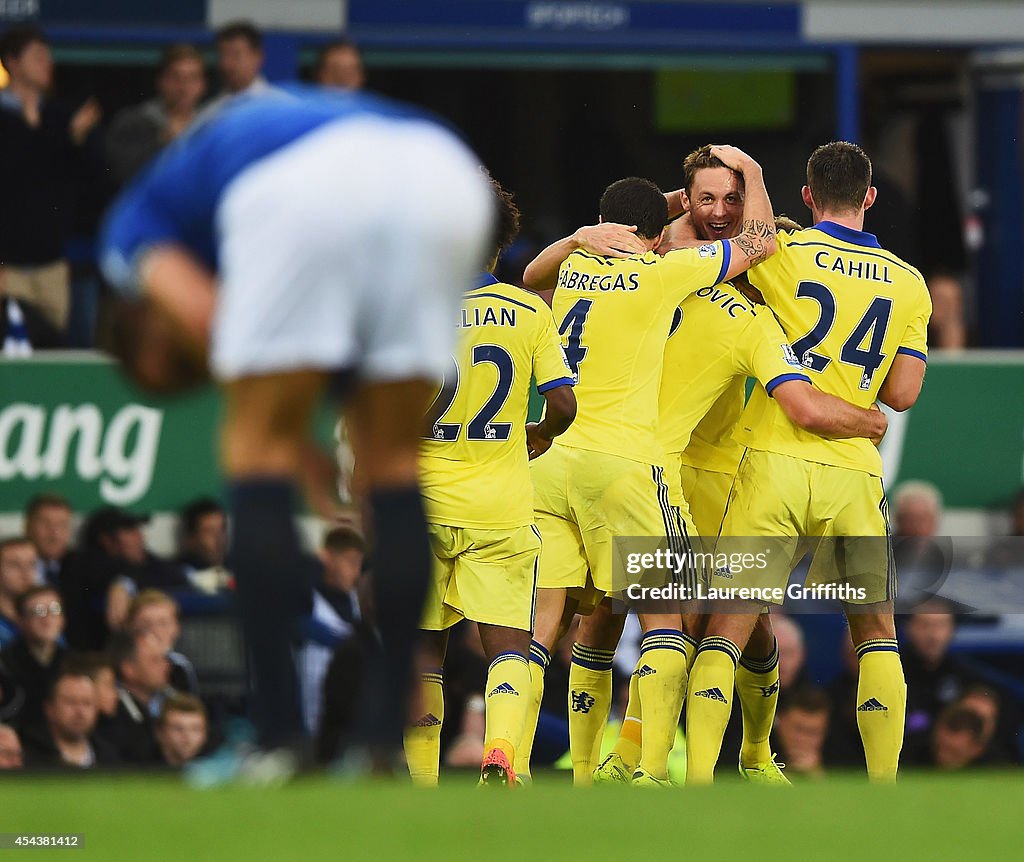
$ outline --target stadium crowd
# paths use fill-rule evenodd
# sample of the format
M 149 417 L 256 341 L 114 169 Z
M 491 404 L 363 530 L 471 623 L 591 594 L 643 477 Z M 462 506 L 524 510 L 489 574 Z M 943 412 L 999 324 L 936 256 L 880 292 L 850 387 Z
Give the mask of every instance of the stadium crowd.
M 178 649 L 184 622 L 229 614 L 234 581 L 224 567 L 228 528 L 223 507 L 213 498 L 194 499 L 179 512 L 177 553 L 166 559 L 147 549 L 143 529 L 148 519 L 121 509 L 102 508 L 85 515 L 74 539 L 75 514 L 64 497 L 46 493 L 33 497 L 24 508 L 24 535 L 0 537 L 0 768 L 83 768 L 174 769 L 214 750 L 241 727 L 244 662 L 234 667 L 238 685 L 227 691 L 222 684 L 224 645 L 192 640 L 202 654 L 188 655 Z M 935 598 L 901 617 L 899 630 L 908 688 L 905 766 L 947 770 L 1021 763 L 1023 714 L 1019 699 L 950 650 L 958 624 L 955 606 Z M 375 642 L 372 605 L 367 598 L 369 570 L 363 538 L 353 525 L 327 529 L 318 553 L 297 577 L 306 590 L 307 614 L 293 641 L 302 685 L 302 712 L 320 763 L 334 760 L 353 724 L 365 653 Z M 863 751 L 852 708 L 857 688 L 857 660 L 848 636 L 812 640 L 812 649 L 835 644 L 832 677 L 809 671 L 806 618 L 776 614 L 781 696 L 773 743 L 790 774 L 812 778 L 863 764 Z M 442 762 L 451 768 L 478 766 L 483 748 L 483 695 L 488 665 L 474 624 L 465 621 L 454 630 L 446 665 L 445 712 L 459 719 L 444 724 Z M 538 765 L 560 765 L 568 745 L 566 688 L 574 633 L 572 629 L 552 658 L 533 757 Z M 906 531 L 920 501 L 921 488 L 911 485 L 896 494 L 895 523 Z M 736 710 L 722 749 L 728 758 L 738 752 L 742 727 Z M 629 674 L 616 671 L 617 714 L 625 708 Z M 608 727 L 611 740 L 620 721 L 615 711 Z

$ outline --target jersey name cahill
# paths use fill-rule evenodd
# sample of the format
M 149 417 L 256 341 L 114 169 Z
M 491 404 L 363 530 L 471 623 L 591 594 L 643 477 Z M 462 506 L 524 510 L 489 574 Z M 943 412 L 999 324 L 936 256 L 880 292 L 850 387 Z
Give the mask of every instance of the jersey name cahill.
M 677 306 L 688 294 L 719 283 L 729 267 L 730 244 L 718 242 L 695 249 L 678 250 L 661 257 L 651 252 L 623 259 L 598 257 L 581 251 L 574 252 L 562 263 L 552 305 L 567 362 L 576 379 L 577 415 L 572 427 L 558 439 L 561 445 L 616 455 L 649 464 L 662 464 L 664 452 L 657 440 L 660 390 L 666 342 Z
M 533 490 L 529 472 L 525 432 L 531 377 L 535 378 L 542 393 L 556 386 L 572 384 L 550 309 L 539 297 L 486 276 L 482 285 L 466 293 L 455 325 L 461 337 L 438 395 L 430 407 L 428 435 L 421 448 L 421 483 L 428 522 L 457 527 L 508 529 L 533 524 Z
M 924 280 L 917 270 L 881 247 L 873 235 L 830 222 L 822 222 L 812 228 L 778 235 L 776 255 L 749 271 L 749 281 L 759 289 L 789 337 L 797 357 L 817 388 L 866 409 L 874 402 L 896 355 L 902 352 L 926 361 L 927 353 L 926 333 L 932 305 Z M 876 447 L 864 438 L 828 440 L 796 427 L 764 392 L 755 390 L 746 408 L 736 438 L 746 446 L 881 476 L 881 459 Z
M 796 379 L 808 380 L 778 323 L 766 307 L 755 308 L 731 285 L 723 284 L 710 288 L 702 288 L 682 302 L 676 314 L 677 321 L 665 347 L 665 362 L 660 395 L 659 439 L 665 452 L 671 454 L 686 451 L 696 459 L 692 466 L 730 473 L 738 463 L 740 447 L 731 441 L 731 435 L 743 405 L 745 380 L 753 376 L 769 394 L 783 382 Z M 696 428 L 702 428 L 709 439 L 702 441 L 707 450 L 694 446 Z

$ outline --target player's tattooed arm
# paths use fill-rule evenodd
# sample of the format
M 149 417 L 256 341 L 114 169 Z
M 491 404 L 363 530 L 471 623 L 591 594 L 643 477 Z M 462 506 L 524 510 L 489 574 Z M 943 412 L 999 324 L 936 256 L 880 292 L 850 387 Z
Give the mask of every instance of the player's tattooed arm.
M 526 267 L 523 276 L 524 287 L 538 293 L 547 290 L 553 290 L 556 286 L 560 266 L 574 251 L 583 250 L 605 257 L 627 257 L 645 252 L 648 248 L 636 235 L 636 226 L 619 225 L 611 222 L 581 227 L 573 234 L 549 245 Z
M 742 252 L 748 259 L 748 267 L 756 265 L 766 259 L 775 249 L 775 231 L 774 224 L 756 220 L 744 221 L 742 232 L 733 239 L 734 249 Z
M 712 154 L 719 158 L 725 166 L 742 173 L 745 188 L 742 230 L 739 235 L 730 240 L 731 248 L 730 263 L 723 280 L 729 280 L 770 256 L 776 249 L 774 214 L 764 181 L 760 165 L 747 154 L 735 147 L 725 145 L 712 147 Z

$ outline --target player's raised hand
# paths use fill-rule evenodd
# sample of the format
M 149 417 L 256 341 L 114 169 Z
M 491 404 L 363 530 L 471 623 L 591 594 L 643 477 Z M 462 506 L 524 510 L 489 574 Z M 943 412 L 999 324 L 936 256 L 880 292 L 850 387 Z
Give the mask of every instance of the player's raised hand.
M 760 167 L 756 161 L 743 151 L 736 147 L 731 145 L 715 145 L 711 147 L 711 155 L 718 158 L 727 167 L 742 173 L 746 170 L 752 167 L 756 168 Z
M 552 440 L 541 435 L 538 431 L 539 423 L 527 423 L 526 428 L 526 436 L 529 461 L 545 453 L 552 446 Z
M 573 240 L 579 248 L 600 256 L 622 258 L 646 252 L 647 248 L 636 234 L 637 227 L 607 222 L 579 228 L 573 235 Z

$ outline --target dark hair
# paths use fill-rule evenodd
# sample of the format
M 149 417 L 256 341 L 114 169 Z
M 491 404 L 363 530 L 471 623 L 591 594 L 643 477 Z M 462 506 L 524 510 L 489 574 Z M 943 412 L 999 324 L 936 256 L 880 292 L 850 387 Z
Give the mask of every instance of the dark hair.
M 68 511 L 72 511 L 72 507 L 68 499 L 59 494 L 51 492 L 42 492 L 31 497 L 26 505 L 24 512 L 26 518 L 31 520 L 42 508 L 55 508 L 59 507 Z
M 323 541 L 323 546 L 326 550 L 334 552 L 341 552 L 352 549 L 365 553 L 365 540 L 359 532 L 349 527 L 342 526 L 334 528 L 328 532 Z
M 168 46 L 162 53 L 158 65 L 158 75 L 161 76 L 168 71 L 170 67 L 179 62 L 185 60 L 194 60 L 203 65 L 204 61 L 203 56 L 195 46 L 187 43 L 178 43 Z
M 519 233 L 521 213 L 514 200 L 514 195 L 505 189 L 498 180 L 488 174 L 495 198 L 495 217 L 494 244 L 492 254 L 492 259 L 496 258 L 514 242 Z
M 816 148 L 808 159 L 806 171 L 807 184 L 818 209 L 839 212 L 859 211 L 863 205 L 865 196 L 871 183 L 872 173 L 871 161 L 865 152 L 858 145 L 843 141 L 835 141 Z
M 60 594 L 56 587 L 46 584 L 36 584 L 26 590 L 18 595 L 15 601 L 16 610 L 19 617 L 23 617 L 27 603 L 39 595 L 46 593 L 55 594 L 60 601 Z
M 984 721 L 973 709 L 957 704 L 952 704 L 942 711 L 936 721 L 936 727 L 943 726 L 953 732 L 968 732 L 976 742 L 982 742 L 984 737 Z
M 27 545 L 32 546 L 31 540 L 25 536 L 17 536 L 0 540 L 0 559 L 1 561 L 4 553 L 8 547 Z
M 124 662 L 133 661 L 137 658 L 138 639 L 129 632 L 122 631 L 114 634 L 109 643 L 108 650 L 116 675 L 120 678 L 121 674 L 121 667 Z
M 14 27 L 7 30 L 0 38 L 0 61 L 6 66 L 8 59 L 19 59 L 27 47 L 35 41 L 49 46 L 49 41 L 41 29 L 31 26 L 24 27 Z
M 263 33 L 250 21 L 234 21 L 224 25 L 215 32 L 215 41 L 218 45 L 226 41 L 240 38 L 245 40 L 253 50 L 263 52 Z
M 92 682 L 91 676 L 82 668 L 73 664 L 66 665 L 62 664 L 50 682 L 47 688 L 46 701 L 52 703 L 59 685 L 62 680 L 69 678 L 79 678 L 86 679 Z
M 828 713 L 831 709 L 831 702 L 826 692 L 819 687 L 811 685 L 801 685 L 790 691 L 784 692 L 779 705 L 779 712 L 793 709 L 815 714 L 824 712 Z
M 225 514 L 226 510 L 220 502 L 211 497 L 201 497 L 186 504 L 180 512 L 182 532 L 187 537 L 193 535 L 197 529 L 202 518 L 214 513 Z
M 107 668 L 116 673 L 113 659 L 108 652 L 95 651 L 81 653 L 73 652 L 67 654 L 62 661 L 61 668 L 70 674 L 79 675 L 86 675 L 95 680 L 100 670 Z
M 711 168 L 723 168 L 727 167 L 719 158 L 711 154 L 712 145 L 708 144 L 693 151 L 684 158 L 683 165 L 683 186 L 689 196 L 695 176 L 699 170 Z M 737 171 L 733 171 L 742 186 L 744 182 L 742 174 Z
M 343 50 L 348 50 L 360 53 L 359 47 L 355 41 L 347 37 L 342 37 L 326 44 L 320 48 L 316 55 L 313 68 L 314 75 L 318 77 L 325 65 L 327 56 L 334 51 Z
M 603 221 L 636 226 L 638 235 L 646 239 L 653 239 L 659 236 L 668 221 L 668 212 L 667 203 L 659 187 L 649 180 L 636 177 L 629 177 L 615 182 L 608 186 L 601 197 L 600 206 L 600 214 Z

